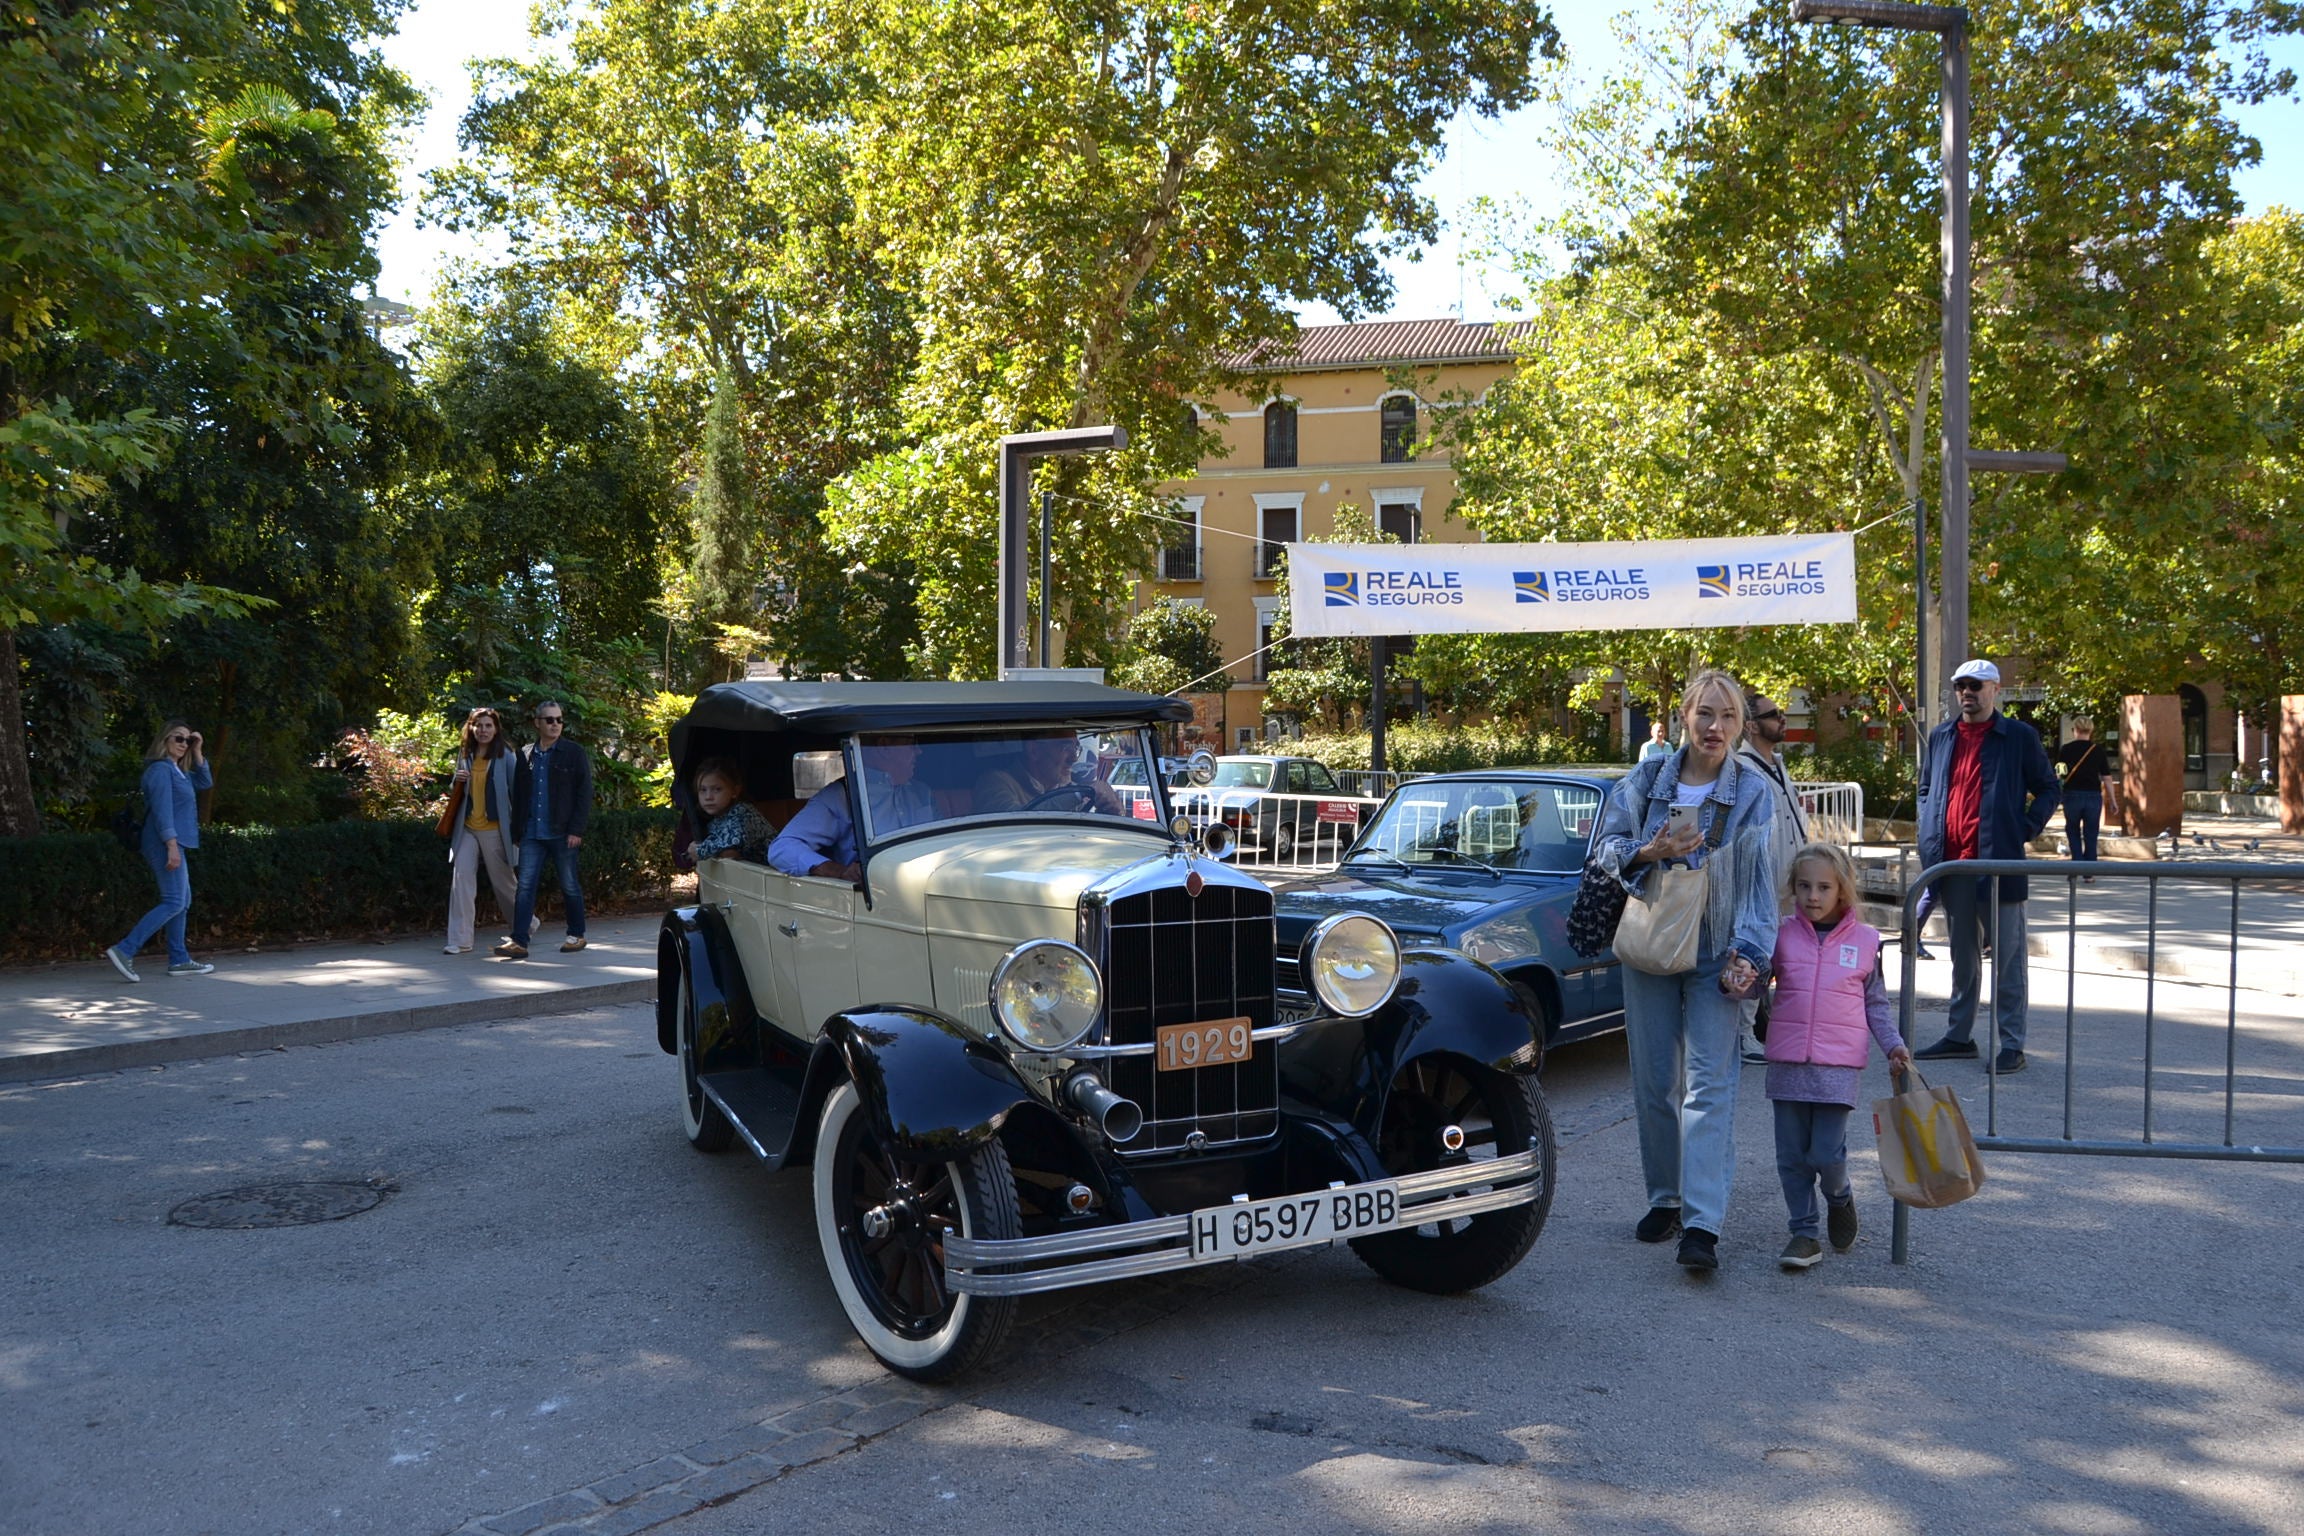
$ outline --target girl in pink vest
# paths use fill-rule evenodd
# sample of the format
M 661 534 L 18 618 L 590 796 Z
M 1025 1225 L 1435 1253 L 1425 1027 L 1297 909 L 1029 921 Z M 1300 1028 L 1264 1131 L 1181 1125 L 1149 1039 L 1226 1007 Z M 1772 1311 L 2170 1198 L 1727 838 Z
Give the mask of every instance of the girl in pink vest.
M 1880 932 L 1858 919 L 1856 878 L 1849 857 L 1837 846 L 1809 842 L 1793 854 L 1788 877 L 1793 907 L 1780 928 L 1771 965 L 1775 990 L 1767 1037 L 1766 1095 L 1774 1104 L 1778 1167 L 1789 1211 L 1790 1240 L 1779 1258 L 1784 1269 L 1806 1269 L 1822 1259 L 1816 1196 L 1820 1181 L 1826 1209 L 1823 1221 L 1834 1250 L 1845 1252 L 1855 1242 L 1859 1223 L 1846 1165 L 1846 1131 L 1851 1111 L 1860 1101 L 1860 1074 L 1875 1040 L 1897 1070 L 1909 1069 L 1912 1057 L 1894 1022 L 1879 969 Z

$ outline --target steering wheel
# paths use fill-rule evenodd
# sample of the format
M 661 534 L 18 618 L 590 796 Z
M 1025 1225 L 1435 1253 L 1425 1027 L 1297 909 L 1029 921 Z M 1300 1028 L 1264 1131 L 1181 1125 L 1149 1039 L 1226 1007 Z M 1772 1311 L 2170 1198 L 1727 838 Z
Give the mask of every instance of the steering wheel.
M 1074 796 L 1078 798 L 1083 809 L 1095 805 L 1095 786 L 1081 783 L 1067 782 L 1044 792 L 1033 798 L 1020 808 L 1027 811 L 1040 808 L 1063 796 Z

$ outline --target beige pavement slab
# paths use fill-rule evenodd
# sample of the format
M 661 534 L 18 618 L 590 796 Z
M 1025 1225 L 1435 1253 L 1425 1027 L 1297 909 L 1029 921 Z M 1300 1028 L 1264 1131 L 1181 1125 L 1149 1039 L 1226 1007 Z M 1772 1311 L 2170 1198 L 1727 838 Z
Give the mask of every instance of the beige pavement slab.
M 655 993 L 656 913 L 593 919 L 584 951 L 562 955 L 557 929 L 539 934 L 527 961 L 497 960 L 484 943 L 469 954 L 444 955 L 438 936 L 382 943 L 339 943 L 268 952 L 202 952 L 218 969 L 210 975 L 171 978 L 159 951 L 142 957 L 140 984 L 125 983 L 105 961 L 0 973 L 0 1082 L 42 1079 L 280 1046 L 316 1043 L 646 999 Z

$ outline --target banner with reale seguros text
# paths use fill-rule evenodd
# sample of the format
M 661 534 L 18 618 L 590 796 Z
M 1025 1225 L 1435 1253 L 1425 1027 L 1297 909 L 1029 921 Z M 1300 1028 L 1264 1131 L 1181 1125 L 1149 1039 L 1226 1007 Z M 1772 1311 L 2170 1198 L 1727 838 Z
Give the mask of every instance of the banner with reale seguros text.
M 1853 534 L 1832 533 L 1802 536 L 1567 544 L 1288 545 L 1292 631 L 1306 637 L 1725 627 L 1785 624 L 1853 623 L 1857 616 Z

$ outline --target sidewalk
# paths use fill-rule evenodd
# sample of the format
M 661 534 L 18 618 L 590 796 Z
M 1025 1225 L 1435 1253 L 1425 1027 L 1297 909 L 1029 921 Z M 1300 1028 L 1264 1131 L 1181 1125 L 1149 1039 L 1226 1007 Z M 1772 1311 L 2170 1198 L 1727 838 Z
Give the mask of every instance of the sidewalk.
M 486 930 L 472 954 L 443 955 L 439 935 L 385 943 L 336 943 L 276 952 L 194 951 L 218 967 L 208 976 L 170 977 L 157 949 L 143 956 L 141 984 L 125 983 L 105 961 L 0 973 L 0 1083 L 55 1078 L 181 1060 L 563 1011 L 650 998 L 655 994 L 657 913 L 594 918 L 584 951 L 562 955 L 557 925 L 541 931 L 527 961 L 496 960 L 486 950 L 500 934 Z

